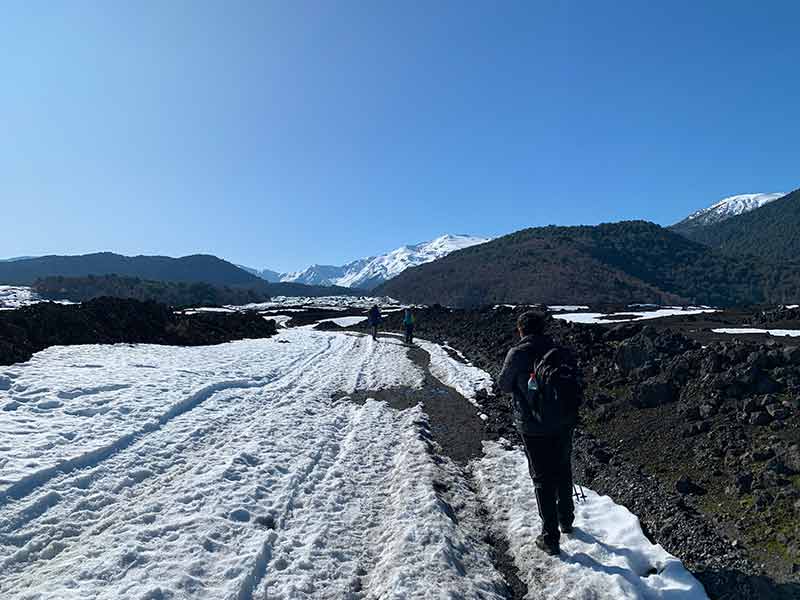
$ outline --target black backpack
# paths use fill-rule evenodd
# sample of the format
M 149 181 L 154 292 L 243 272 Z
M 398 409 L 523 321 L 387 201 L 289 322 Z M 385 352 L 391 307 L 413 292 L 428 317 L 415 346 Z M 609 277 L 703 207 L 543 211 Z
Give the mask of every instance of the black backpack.
M 582 393 L 578 369 L 574 365 L 566 351 L 560 348 L 552 348 L 531 369 L 538 388 L 534 390 L 529 387 L 527 394 L 528 405 L 534 419 L 544 430 L 557 431 L 562 425 L 572 425 L 576 423 L 579 409 L 582 402 Z

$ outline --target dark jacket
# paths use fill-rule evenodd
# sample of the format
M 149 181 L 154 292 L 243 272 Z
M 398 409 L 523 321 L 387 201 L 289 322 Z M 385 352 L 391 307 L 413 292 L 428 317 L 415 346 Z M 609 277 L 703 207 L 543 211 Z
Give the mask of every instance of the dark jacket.
M 543 335 L 530 335 L 524 337 L 508 351 L 498 382 L 499 387 L 503 392 L 513 394 L 512 404 L 514 421 L 519 433 L 526 435 L 547 435 L 553 433 L 548 430 L 544 430 L 533 416 L 527 404 L 527 385 L 533 365 L 543 357 L 546 352 L 556 346 L 551 338 Z
M 381 315 L 380 310 L 376 307 L 372 307 L 368 313 L 368 319 L 369 325 L 374 326 L 378 326 L 381 321 Z

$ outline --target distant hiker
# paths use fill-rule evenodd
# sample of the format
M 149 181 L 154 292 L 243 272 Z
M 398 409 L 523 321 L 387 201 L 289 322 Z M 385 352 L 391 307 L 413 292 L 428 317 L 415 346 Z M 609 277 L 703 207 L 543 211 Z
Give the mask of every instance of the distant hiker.
M 377 340 L 377 336 L 378 328 L 381 322 L 381 314 L 379 309 L 377 305 L 373 305 L 368 313 L 368 323 L 372 330 L 372 335 L 373 339 Z
M 411 308 L 406 308 L 404 313 L 403 324 L 405 331 L 405 343 L 409 344 L 413 344 L 413 333 L 415 322 L 415 318 Z
M 580 393 L 577 374 L 565 350 L 556 347 L 552 339 L 544 334 L 545 315 L 534 312 L 525 312 L 518 318 L 517 327 L 521 340 L 508 351 L 499 380 L 499 386 L 502 391 L 513 395 L 513 413 L 515 424 L 523 441 L 542 523 L 542 531 L 535 541 L 537 547 L 551 555 L 559 555 L 560 532 L 571 533 L 574 516 L 572 469 L 571 460 L 573 432 L 577 421 Z

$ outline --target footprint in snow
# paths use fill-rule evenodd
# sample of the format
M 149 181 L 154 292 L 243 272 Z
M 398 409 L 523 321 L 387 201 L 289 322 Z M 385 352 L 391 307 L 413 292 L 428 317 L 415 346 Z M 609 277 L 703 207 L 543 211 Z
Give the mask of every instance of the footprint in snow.
M 250 519 L 250 513 L 246 509 L 240 508 L 232 511 L 229 515 L 230 520 L 241 522 L 248 522 Z

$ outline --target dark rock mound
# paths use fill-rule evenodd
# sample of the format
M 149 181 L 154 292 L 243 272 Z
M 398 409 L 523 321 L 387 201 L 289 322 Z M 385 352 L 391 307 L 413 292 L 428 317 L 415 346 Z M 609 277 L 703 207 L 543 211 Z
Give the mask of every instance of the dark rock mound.
M 53 345 L 132 343 L 149 343 L 188 346 L 214 344 L 245 338 L 263 338 L 276 334 L 275 323 L 254 313 L 201 313 L 190 315 L 177 314 L 168 306 L 152 302 L 102 297 L 80 305 L 62 305 L 51 303 L 42 303 L 16 310 L 0 313 L 0 365 L 27 361 L 34 353 Z

